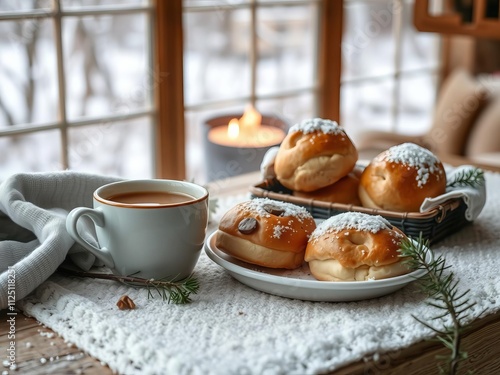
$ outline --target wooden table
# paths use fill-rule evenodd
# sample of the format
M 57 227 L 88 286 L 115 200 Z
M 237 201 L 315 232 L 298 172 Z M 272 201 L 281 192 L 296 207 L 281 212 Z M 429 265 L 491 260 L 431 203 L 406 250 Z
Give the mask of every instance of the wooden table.
M 3 310 L 0 314 L 0 350 L 3 367 L 2 371 L 8 370 L 7 363 L 11 340 L 15 345 L 15 352 L 17 371 L 9 371 L 9 374 L 79 374 L 100 375 L 113 374 L 112 370 L 95 359 L 68 343 L 49 328 L 43 326 L 34 319 L 26 316 L 20 311 L 14 316 Z M 436 356 L 449 354 L 442 344 L 430 341 L 422 341 L 404 349 L 392 352 L 376 354 L 367 360 L 362 360 L 348 365 L 334 372 L 334 374 L 400 374 L 411 375 L 437 373 Z M 476 375 L 484 374 L 489 375 L 500 372 L 500 311 L 473 322 L 463 336 L 462 347 L 468 354 L 468 358 L 460 365 L 460 374 L 472 369 Z M 258 174 L 254 173 L 212 183 L 208 186 L 213 197 L 245 193 L 250 185 L 259 179 Z M 12 334 L 9 321 L 13 316 L 15 320 L 15 338 L 8 336 Z

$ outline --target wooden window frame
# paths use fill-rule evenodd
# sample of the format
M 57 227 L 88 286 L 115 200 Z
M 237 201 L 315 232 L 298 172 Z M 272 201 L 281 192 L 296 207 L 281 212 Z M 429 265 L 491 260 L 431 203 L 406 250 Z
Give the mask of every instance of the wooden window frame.
M 131 7 L 112 11 L 116 13 L 134 12 L 138 9 L 147 12 L 151 11 L 152 33 L 151 49 L 153 54 L 154 76 L 151 83 L 154 90 L 154 107 L 153 111 L 143 110 L 128 114 L 125 118 L 135 118 L 150 114 L 153 118 L 155 140 L 154 173 L 157 178 L 186 179 L 186 147 L 183 72 L 183 0 L 152 0 L 152 7 Z M 341 54 L 344 0 L 318 0 L 320 9 L 319 52 L 317 78 L 317 116 L 340 121 Z M 52 129 L 60 129 L 63 140 L 62 164 L 64 168 L 71 167 L 68 162 L 65 112 L 61 112 L 59 121 L 34 128 L 30 127 L 18 126 L 14 129 L 0 132 L 5 136 Z M 29 12 L 33 17 L 54 17 L 56 21 L 60 20 L 61 12 L 58 7 L 54 12 Z M 86 119 L 72 122 L 72 127 L 93 124 L 100 119 Z M 60 72 L 59 81 L 60 90 L 64 90 L 64 76 Z M 2 15 L 6 19 L 21 17 L 25 15 Z M 86 13 L 81 11 L 75 12 L 64 12 L 65 15 Z M 108 8 L 99 13 L 109 12 Z M 112 116 L 107 120 L 115 120 Z M 123 115 L 118 118 L 124 120 Z M 62 64 L 59 68 L 62 73 Z
M 182 179 L 186 178 L 185 152 L 185 128 L 183 94 L 183 31 L 182 27 L 183 9 L 182 0 L 172 0 L 166 1 L 156 0 L 156 31 L 157 73 L 163 78 L 157 81 L 157 167 L 157 175 L 162 178 L 173 178 Z M 341 87 L 349 82 L 341 82 L 343 21 L 344 0 L 319 0 L 319 18 L 317 84 L 317 99 L 316 114 L 320 117 L 340 121 L 340 105 Z M 396 58 L 396 72 L 390 75 L 396 80 L 396 86 L 393 93 L 394 100 L 399 96 L 399 84 L 403 74 L 400 68 L 400 53 Z M 398 107 L 394 103 L 391 127 L 395 130 Z M 255 101 L 255 93 L 252 93 L 250 100 Z M 256 4 L 253 0 L 251 9 L 255 10 Z M 401 35 L 397 34 L 395 38 L 400 39 Z M 425 68 L 424 70 L 432 70 L 436 68 Z M 367 77 L 366 81 L 371 79 L 376 77 Z M 438 66 L 437 73 L 442 68 Z
M 182 180 L 186 178 L 185 141 L 185 130 L 183 88 L 183 59 L 182 0 L 155 0 L 154 4 L 156 16 L 154 22 L 155 38 L 155 85 L 156 129 L 156 177 Z
M 68 135 L 69 129 L 75 129 L 86 126 L 98 126 L 104 122 L 113 123 L 142 118 L 151 118 L 155 116 L 154 109 L 147 107 L 132 110 L 126 113 L 97 116 L 86 116 L 82 118 L 68 118 L 66 110 L 67 105 L 66 90 L 66 78 L 64 66 L 63 40 L 62 35 L 63 30 L 62 25 L 62 20 L 71 17 L 98 16 L 108 15 L 145 14 L 153 23 L 153 8 L 150 4 L 128 5 L 91 6 L 75 9 L 61 7 L 61 0 L 53 0 L 50 7 L 45 7 L 26 10 L 15 10 L 11 12 L 0 12 L 0 22 L 7 21 L 13 21 L 50 20 L 53 24 L 57 79 L 57 94 L 58 108 L 57 118 L 53 120 L 21 124 L 14 124 L 10 127 L 0 128 L 0 137 L 9 137 L 21 135 L 35 134 L 39 132 L 58 131 L 60 136 L 60 169 L 71 169 L 72 165 L 69 160 L 70 144 Z M 149 68 L 153 65 L 151 53 L 147 57 Z M 148 37 L 154 38 L 154 34 L 149 27 Z M 151 95 L 148 89 L 146 95 Z
M 155 84 L 156 98 L 156 133 L 157 137 L 156 142 L 157 149 L 156 172 L 158 178 L 186 179 L 185 140 L 185 126 L 183 92 L 183 11 L 182 0 L 155 0 L 155 23 L 154 27 L 156 40 L 155 70 L 156 74 Z M 343 0 L 320 0 L 321 16 L 320 39 L 321 51 L 318 58 L 319 72 L 318 70 L 319 87 L 318 116 L 333 119 L 338 121 L 340 116 L 340 79 Z
M 323 0 L 321 6 L 321 25 L 319 39 L 320 50 L 318 60 L 319 67 L 318 76 L 320 83 L 320 91 L 318 97 L 318 116 L 330 119 L 340 122 L 340 99 L 341 77 L 341 59 L 342 53 L 341 48 L 342 44 L 343 14 L 344 0 Z
M 485 15 L 487 8 L 487 0 L 475 0 L 471 5 L 473 9 L 473 17 L 471 22 L 464 22 L 462 15 L 452 9 L 452 4 L 446 3 L 447 11 L 437 15 L 430 14 L 430 0 L 415 0 L 414 15 L 414 23 L 418 31 L 431 32 L 453 35 L 464 35 L 479 38 L 500 39 L 500 21 L 497 19 L 489 18 Z
M 68 158 L 68 139 L 67 132 L 70 127 L 98 124 L 103 118 L 88 118 L 69 121 L 66 117 L 65 106 L 65 80 L 63 64 L 61 29 L 60 25 L 62 17 L 96 14 L 120 14 L 140 12 L 147 12 L 150 17 L 152 34 L 151 46 L 152 62 L 154 69 L 154 74 L 150 81 L 154 95 L 154 105 L 152 109 L 142 109 L 125 115 L 107 116 L 106 121 L 130 119 L 151 115 L 155 135 L 154 146 L 154 175 L 159 178 L 186 179 L 186 154 L 184 93 L 183 80 L 183 0 L 151 0 L 151 4 L 147 6 L 105 7 L 89 10 L 61 10 L 58 0 L 54 2 L 56 8 L 49 10 L 35 10 L 25 13 L 2 14 L 0 20 L 22 19 L 26 17 L 53 18 L 56 30 L 58 61 L 59 116 L 56 121 L 35 126 L 25 125 L 17 125 L 12 129 L 0 129 L 0 136 L 6 136 L 58 129 L 61 135 L 61 165 L 64 169 L 71 168 Z M 318 0 L 321 11 L 320 21 L 321 25 L 320 38 L 323 53 L 318 56 L 319 69 L 317 74 L 319 82 L 316 84 L 318 93 L 318 115 L 338 120 L 339 116 L 340 90 L 340 67 L 341 25 L 343 0 Z M 252 93 L 251 101 L 255 101 L 255 94 Z M 256 3 L 252 3 L 252 8 L 255 12 Z
M 153 46 L 155 74 L 152 84 L 155 92 L 154 120 L 156 137 L 155 142 L 155 176 L 162 178 L 186 179 L 185 114 L 183 95 L 183 0 L 153 0 L 154 15 L 151 19 L 153 30 Z M 317 112 L 318 116 L 340 121 L 341 53 L 344 0 L 320 0 L 320 20 L 318 68 L 318 79 Z M 66 138 L 65 113 L 62 113 L 62 125 L 56 124 L 33 130 L 18 127 L 14 133 L 28 132 L 61 127 L 62 138 Z M 63 141 L 62 165 L 67 167 L 67 140 Z M 63 74 L 59 74 L 59 85 L 62 92 L 64 88 Z M 89 120 L 77 122 L 72 125 L 87 125 Z M 127 116 L 132 118 L 145 114 L 140 112 Z M 125 13 L 134 9 L 124 9 Z M 61 12 L 57 7 L 56 15 Z M 252 93 L 252 101 L 256 99 Z

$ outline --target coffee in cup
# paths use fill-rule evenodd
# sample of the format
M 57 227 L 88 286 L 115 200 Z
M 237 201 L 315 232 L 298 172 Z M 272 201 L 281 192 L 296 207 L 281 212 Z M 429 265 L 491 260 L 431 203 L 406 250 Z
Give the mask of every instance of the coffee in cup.
M 145 206 L 156 206 L 164 204 L 171 204 L 182 203 L 188 201 L 196 199 L 188 194 L 165 192 L 161 191 L 143 191 L 139 192 L 121 193 L 110 197 L 107 199 L 118 203 L 138 205 Z
M 132 276 L 150 279 L 165 279 L 175 281 L 184 279 L 192 273 L 198 260 L 205 238 L 208 221 L 208 191 L 203 187 L 190 182 L 171 180 L 152 179 L 148 180 L 129 180 L 111 183 L 98 188 L 93 195 L 93 208 L 81 207 L 73 209 L 67 217 L 66 226 L 69 234 L 81 245 L 102 261 L 115 274 L 123 276 Z M 84 239 L 77 229 L 77 224 L 82 217 L 89 217 L 95 226 L 99 246 L 95 246 Z

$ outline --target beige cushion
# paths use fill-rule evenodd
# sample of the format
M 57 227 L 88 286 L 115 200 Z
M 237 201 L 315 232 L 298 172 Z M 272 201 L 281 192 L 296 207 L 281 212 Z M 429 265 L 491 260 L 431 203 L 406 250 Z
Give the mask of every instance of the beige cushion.
M 484 166 L 499 167 L 500 167 L 500 152 L 496 152 L 498 153 L 489 153 L 473 155 L 469 159 L 475 163 L 478 163 Z
M 465 143 L 472 125 L 476 119 L 478 114 L 484 106 L 488 99 L 487 90 L 480 84 L 466 71 L 461 69 L 455 71 L 450 74 L 443 84 L 437 102 L 432 125 L 430 130 L 424 137 L 424 141 L 428 148 L 436 152 L 460 155 L 464 155 L 465 149 Z
M 466 148 L 466 156 L 476 156 L 481 154 L 498 153 L 500 152 L 500 96 L 494 100 L 482 111 L 470 133 Z

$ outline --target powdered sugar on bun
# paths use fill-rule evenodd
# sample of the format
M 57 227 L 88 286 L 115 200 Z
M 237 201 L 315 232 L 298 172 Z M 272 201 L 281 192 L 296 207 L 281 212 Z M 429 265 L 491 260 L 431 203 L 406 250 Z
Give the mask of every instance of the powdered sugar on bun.
M 418 145 L 411 143 L 403 143 L 384 151 L 374 158 L 361 174 L 358 195 L 364 207 L 401 212 L 419 212 L 422 202 L 427 198 L 432 198 L 444 194 L 446 190 L 446 175 L 443 165 L 432 152 Z
M 355 212 L 347 212 L 327 219 L 316 228 L 311 236 L 306 249 L 305 260 L 309 265 L 310 271 L 316 279 L 324 281 L 360 281 L 380 279 L 396 276 L 410 272 L 399 252 L 402 240 L 406 238 L 405 234 L 382 217 Z
M 303 222 L 305 219 L 310 220 L 312 217 L 310 213 L 305 208 L 291 203 L 269 199 L 270 198 L 256 198 L 241 204 L 240 209 L 244 211 L 257 213 L 260 216 L 268 218 L 272 216 L 274 212 L 270 212 L 270 206 L 277 210 L 281 210 L 283 211 L 279 216 L 288 217 L 292 217 L 296 218 L 299 222 Z
M 380 159 L 409 166 L 417 169 L 417 173 L 416 178 L 418 187 L 421 187 L 427 183 L 429 179 L 429 174 L 438 173 L 438 178 L 444 174 L 440 166 L 440 162 L 434 154 L 429 150 L 413 143 L 402 143 L 404 144 L 397 145 L 390 148 L 386 152 L 379 155 Z
M 287 135 L 281 144 L 275 159 L 274 168 L 278 181 L 284 186 L 295 191 L 311 192 L 333 184 L 350 173 L 353 169 L 359 155 L 354 145 L 343 129 L 337 122 L 319 118 L 313 118 L 301 122 L 291 127 Z
M 310 241 L 315 239 L 328 233 L 337 232 L 349 229 L 353 229 L 359 231 L 363 231 L 370 232 L 374 234 L 384 229 L 392 229 L 393 227 L 386 219 L 379 215 L 373 215 L 357 212 L 346 212 L 331 217 L 319 224 L 311 236 Z
M 345 133 L 343 128 L 336 122 L 331 120 L 318 118 L 311 119 L 307 119 L 293 126 L 289 129 L 289 133 L 300 131 L 304 134 L 309 134 L 318 131 L 325 134 L 340 134 Z
M 272 200 L 268 198 L 256 198 L 238 204 L 225 213 L 220 222 L 215 244 L 220 250 L 241 260 L 266 267 L 294 269 L 302 265 L 308 240 L 316 225 L 312 216 L 305 208 L 286 202 Z

